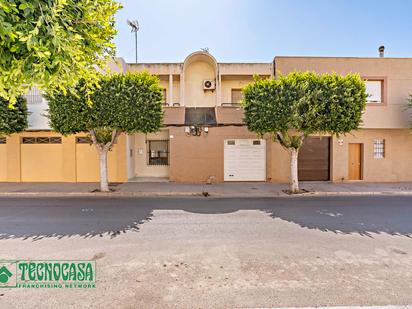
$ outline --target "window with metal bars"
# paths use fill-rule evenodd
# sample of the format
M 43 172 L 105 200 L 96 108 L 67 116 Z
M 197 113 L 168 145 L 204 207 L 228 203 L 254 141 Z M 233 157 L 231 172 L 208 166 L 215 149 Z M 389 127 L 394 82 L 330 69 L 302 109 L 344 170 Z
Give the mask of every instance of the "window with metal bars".
M 82 136 L 84 137 L 76 137 L 76 143 L 79 144 L 93 144 L 92 140 L 91 138 L 87 136 Z M 116 144 L 117 144 L 117 140 L 113 143 Z
M 385 156 L 385 140 L 383 139 L 375 139 L 374 142 L 374 158 L 377 159 L 383 159 Z
M 0 137 L 0 144 L 6 144 L 6 137 Z
M 147 143 L 147 164 L 150 165 L 164 165 L 169 165 L 169 141 L 167 140 L 148 140 Z
M 90 138 L 86 136 L 87 137 L 76 137 L 76 143 L 81 144 L 91 144 L 92 142 Z
M 62 141 L 61 137 L 22 137 L 21 143 L 24 144 L 61 144 L 62 142 Z
M 61 137 L 49 137 L 49 143 L 52 144 L 61 144 L 62 140 Z

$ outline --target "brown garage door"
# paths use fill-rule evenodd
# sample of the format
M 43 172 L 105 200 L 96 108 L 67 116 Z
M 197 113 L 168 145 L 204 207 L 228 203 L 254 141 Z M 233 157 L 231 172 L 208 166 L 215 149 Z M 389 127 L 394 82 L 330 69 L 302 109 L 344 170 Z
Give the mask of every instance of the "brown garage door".
M 304 144 L 300 150 L 299 154 L 298 165 L 298 174 L 299 180 L 306 181 L 329 181 L 330 151 L 330 137 L 307 137 L 304 142 Z

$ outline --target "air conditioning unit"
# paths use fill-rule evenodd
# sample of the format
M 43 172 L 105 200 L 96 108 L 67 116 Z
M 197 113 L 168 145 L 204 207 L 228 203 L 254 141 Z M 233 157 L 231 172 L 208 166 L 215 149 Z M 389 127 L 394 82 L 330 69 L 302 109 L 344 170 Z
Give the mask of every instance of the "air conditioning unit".
M 214 80 L 204 80 L 203 83 L 203 89 L 206 90 L 215 90 L 216 86 L 216 84 Z

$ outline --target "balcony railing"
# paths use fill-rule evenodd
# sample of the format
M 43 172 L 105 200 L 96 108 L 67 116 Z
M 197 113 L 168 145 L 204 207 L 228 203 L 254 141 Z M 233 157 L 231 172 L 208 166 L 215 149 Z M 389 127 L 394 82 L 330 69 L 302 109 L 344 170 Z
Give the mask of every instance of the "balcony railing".
M 42 92 L 38 89 L 34 87 L 24 96 L 26 98 L 27 102 L 27 104 L 38 104 L 43 102 L 43 99 Z
M 176 102 L 177 103 L 168 103 L 164 102 L 161 104 L 165 107 L 180 107 L 180 103 Z
M 240 103 L 236 102 L 225 102 L 220 104 L 222 105 L 220 106 L 225 107 L 241 107 Z
M 225 102 L 220 104 L 220 107 L 231 107 L 240 108 L 241 106 L 241 104 L 236 102 Z M 162 105 L 164 107 L 181 107 L 181 104 L 177 102 L 175 103 L 167 103 L 163 102 Z M 198 106 L 199 108 L 202 107 L 206 107 L 204 106 Z M 195 107 L 193 106 L 185 106 L 188 107 Z

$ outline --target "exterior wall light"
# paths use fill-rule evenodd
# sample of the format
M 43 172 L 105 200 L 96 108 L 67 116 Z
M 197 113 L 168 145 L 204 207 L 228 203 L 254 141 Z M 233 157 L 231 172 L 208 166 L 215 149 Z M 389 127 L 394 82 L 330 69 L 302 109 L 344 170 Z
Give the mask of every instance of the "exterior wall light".
M 209 128 L 207 127 L 202 127 L 197 125 L 194 125 L 190 126 L 185 126 L 184 131 L 186 136 L 201 136 L 202 132 L 204 132 L 204 135 L 207 135 L 209 131 Z
M 190 132 L 192 136 L 201 136 L 202 131 L 202 127 L 198 126 L 191 126 L 190 128 Z

